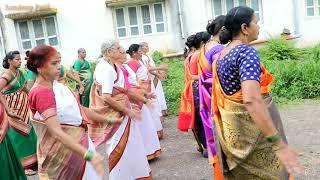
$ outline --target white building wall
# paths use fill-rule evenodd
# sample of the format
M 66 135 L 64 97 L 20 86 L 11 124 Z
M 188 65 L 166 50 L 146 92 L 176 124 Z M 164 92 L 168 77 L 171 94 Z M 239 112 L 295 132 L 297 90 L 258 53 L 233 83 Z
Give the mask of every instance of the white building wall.
M 319 34 L 320 26 L 320 17 L 319 15 L 315 17 L 307 17 L 305 1 L 299 0 L 297 0 L 298 11 L 299 15 L 298 17 L 300 33 L 302 34 L 301 38 L 298 42 L 298 46 L 304 46 L 302 47 L 308 46 L 312 46 L 320 43 L 320 32 Z
M 266 38 L 270 38 L 275 36 L 279 36 L 282 32 L 284 28 L 290 29 L 289 30 L 293 33 L 294 28 L 293 9 L 292 0 L 262 0 L 262 19 L 260 23 L 260 38 L 264 39 Z

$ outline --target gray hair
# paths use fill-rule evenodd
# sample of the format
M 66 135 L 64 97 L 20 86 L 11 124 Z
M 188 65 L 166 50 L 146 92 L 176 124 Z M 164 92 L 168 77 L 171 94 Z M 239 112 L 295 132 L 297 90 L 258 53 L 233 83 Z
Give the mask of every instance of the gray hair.
M 138 45 L 140 45 L 140 47 L 144 47 L 149 44 L 146 42 L 142 42 Z
M 87 51 L 83 48 L 79 48 L 78 51 L 78 55 L 80 52 L 84 52 Z
M 101 54 L 104 55 L 107 51 L 108 50 L 113 47 L 116 43 L 117 43 L 119 42 L 113 39 L 109 39 L 107 40 L 106 40 L 102 43 L 101 48 Z

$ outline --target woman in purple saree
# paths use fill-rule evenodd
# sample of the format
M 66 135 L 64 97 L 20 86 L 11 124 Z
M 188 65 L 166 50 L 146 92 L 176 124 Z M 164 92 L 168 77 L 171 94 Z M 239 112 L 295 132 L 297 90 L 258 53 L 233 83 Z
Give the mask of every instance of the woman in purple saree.
M 223 16 L 219 16 L 207 25 L 207 31 L 211 36 L 210 40 L 202 47 L 200 51 L 200 55 L 198 65 L 198 70 L 200 75 L 199 82 L 200 111 L 205 133 L 207 143 L 208 157 L 210 165 L 212 165 L 215 163 L 213 158 L 216 153 L 213 134 L 213 126 L 211 112 L 212 90 L 212 64 L 217 57 L 223 49 L 225 47 L 221 44 L 225 44 L 227 42 L 220 42 L 219 37 L 220 31 L 223 27 L 225 16 L 221 15 Z

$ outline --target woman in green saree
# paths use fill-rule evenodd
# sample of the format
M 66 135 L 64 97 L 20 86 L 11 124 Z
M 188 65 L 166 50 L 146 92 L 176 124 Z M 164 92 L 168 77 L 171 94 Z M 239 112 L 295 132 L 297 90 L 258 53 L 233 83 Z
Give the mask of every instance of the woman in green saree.
M 79 50 L 78 48 L 78 58 L 75 62 L 73 66 L 73 68 L 75 71 L 75 76 L 82 82 L 84 87 L 84 91 L 82 93 L 80 90 L 80 100 L 82 105 L 86 107 L 89 107 L 89 98 L 91 86 L 93 82 L 91 69 L 90 64 L 86 59 L 85 61 L 86 53 L 86 52 L 84 48 L 80 48 Z M 77 85 L 77 89 L 80 89 L 79 85 L 78 87 Z
M 8 121 L 8 117 L 4 107 L 0 102 L 0 160 L 1 164 L 0 173 L 1 177 L 6 177 L 7 179 L 20 180 L 27 180 L 24 170 L 21 164 L 19 159 L 16 154 L 11 141 L 9 137 L 8 139 L 7 133 L 9 125 Z
M 8 130 L 8 138 L 13 142 L 13 147 L 18 157 L 21 161 L 21 163 L 25 169 L 27 174 L 30 175 L 36 173 L 33 170 L 37 169 L 36 142 L 37 143 L 36 135 L 29 118 L 29 109 L 27 100 L 28 92 L 26 85 L 26 80 L 21 70 L 19 70 L 21 63 L 21 59 L 19 51 L 10 51 L 6 56 L 3 61 L 3 67 L 7 70 L 2 73 L 0 81 L 0 90 L 2 93 L 0 99 L 8 115 L 8 119 L 10 127 Z

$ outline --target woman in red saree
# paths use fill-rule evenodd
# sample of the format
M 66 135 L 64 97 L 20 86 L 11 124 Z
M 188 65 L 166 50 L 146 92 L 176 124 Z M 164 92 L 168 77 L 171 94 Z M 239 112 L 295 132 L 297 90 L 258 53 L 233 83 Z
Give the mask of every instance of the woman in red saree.
M 111 124 L 110 119 L 94 113 L 87 108 L 83 108 L 76 97 L 70 89 L 62 84 L 55 81 L 59 78 L 60 70 L 60 60 L 57 52 L 52 46 L 41 45 L 32 49 L 29 56 L 27 64 L 28 69 L 37 74 L 37 79 L 29 94 L 28 99 L 30 109 L 32 113 L 33 123 L 38 139 L 37 155 L 38 157 L 38 173 L 40 179 L 100 179 L 104 173 L 103 168 L 103 157 L 96 152 L 93 144 L 87 133 L 87 123 L 91 120 L 103 122 L 107 121 Z

